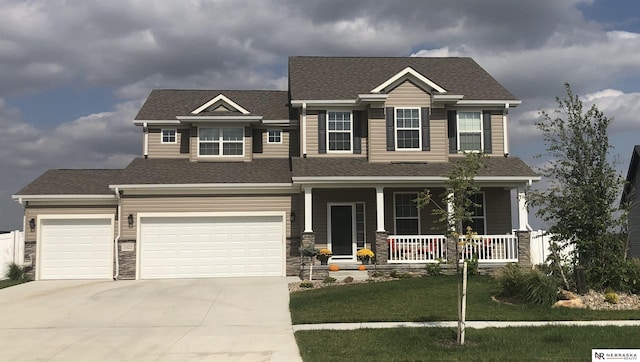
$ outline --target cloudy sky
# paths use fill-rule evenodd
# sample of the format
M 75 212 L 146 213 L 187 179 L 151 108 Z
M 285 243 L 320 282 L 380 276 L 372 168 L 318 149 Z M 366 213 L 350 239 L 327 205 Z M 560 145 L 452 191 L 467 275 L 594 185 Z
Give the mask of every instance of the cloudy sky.
M 234 0 L 130 1 L 50 0 L 32 1 L 0 0 L 0 136 L 0 230 L 22 229 L 22 209 L 10 197 L 48 168 L 121 168 L 142 152 L 141 131 L 131 122 L 151 88 L 250 89 L 286 89 L 287 56 L 294 55 L 369 56 L 471 56 L 522 101 L 522 105 L 511 112 L 511 153 L 536 166 L 545 160 L 532 157 L 544 151 L 541 136 L 535 129 L 539 109 L 553 109 L 555 97 L 564 95 L 563 83 L 567 81 L 586 102 L 595 102 L 607 116 L 615 117 L 609 135 L 622 164 L 618 168 L 626 175 L 633 144 L 640 143 L 640 6 L 636 0 L 549 0 L 524 1 L 504 0 L 412 0 L 402 1 L 330 0 L 252 1 Z

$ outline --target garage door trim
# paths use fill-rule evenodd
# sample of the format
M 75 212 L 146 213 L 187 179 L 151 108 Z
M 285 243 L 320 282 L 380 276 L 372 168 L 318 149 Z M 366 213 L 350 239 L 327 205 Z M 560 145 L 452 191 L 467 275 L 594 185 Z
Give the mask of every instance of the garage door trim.
M 283 273 L 286 269 L 286 262 L 285 258 L 286 252 L 286 226 L 286 211 L 249 211 L 247 212 L 165 212 L 141 212 L 136 215 L 136 280 L 141 279 L 141 227 L 142 219 L 147 218 L 185 218 L 208 217 L 214 218 L 219 217 L 280 217 L 282 220 L 282 229 L 281 254 L 280 258 L 281 262 L 281 269 Z
M 92 220 L 101 219 L 103 220 L 108 219 L 112 230 L 111 236 L 112 244 L 115 239 L 115 216 L 112 214 L 41 214 L 36 217 L 37 222 L 36 227 L 36 267 L 35 280 L 41 280 L 42 258 L 42 250 L 43 244 L 42 235 L 42 221 L 49 220 Z M 110 276 L 113 276 L 114 247 L 110 247 L 111 253 L 110 258 L 112 262 Z

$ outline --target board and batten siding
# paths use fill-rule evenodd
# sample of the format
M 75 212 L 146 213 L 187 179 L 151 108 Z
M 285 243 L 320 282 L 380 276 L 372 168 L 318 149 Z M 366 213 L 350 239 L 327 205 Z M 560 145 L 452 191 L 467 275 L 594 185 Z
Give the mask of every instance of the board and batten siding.
M 503 116 L 502 111 L 491 111 L 491 120 L 492 148 L 492 152 L 489 156 L 504 156 L 504 143 L 503 120 Z
M 200 212 L 204 213 L 245 212 L 278 211 L 286 212 L 286 235 L 288 239 L 291 234 L 290 216 L 292 199 L 290 195 L 271 195 L 267 196 L 255 195 L 236 195 L 222 196 L 191 195 L 187 196 L 160 197 L 154 196 L 130 196 L 122 198 L 122 218 L 120 222 L 122 229 L 122 240 L 137 240 L 137 213 L 171 213 L 171 216 L 177 216 L 181 213 L 189 213 Z M 135 224 L 130 228 L 127 224 L 127 217 L 130 213 L 134 216 Z
M 149 128 L 148 158 L 189 158 L 189 128 L 178 128 L 176 134 L 176 143 L 162 143 L 162 134 L 160 128 Z M 175 129 L 168 127 L 164 129 Z
M 33 241 L 37 240 L 37 230 L 31 231 L 28 224 L 30 219 L 34 218 L 38 225 L 39 215 L 60 215 L 62 219 L 64 215 L 95 215 L 97 214 L 112 215 L 117 218 L 117 205 L 109 206 L 83 206 L 30 206 L 26 208 L 25 213 L 26 220 L 25 241 Z M 117 234 L 117 228 L 114 226 L 114 239 Z
M 253 153 L 253 158 L 289 158 L 289 153 L 290 131 L 287 129 L 281 129 L 281 143 L 268 143 L 268 129 L 264 129 L 261 133 L 262 139 L 262 153 Z
M 207 156 L 199 157 L 198 154 L 199 148 L 198 127 L 191 127 L 190 136 L 190 161 L 195 162 L 216 162 L 251 161 L 252 157 L 252 140 L 251 129 L 248 127 L 244 127 L 244 156 Z M 220 125 L 217 124 L 213 125 L 201 125 L 205 127 L 209 126 L 214 127 L 232 127 L 232 125 Z
M 366 157 L 368 145 L 367 137 L 361 137 L 361 153 L 357 154 L 345 152 L 334 152 L 327 150 L 328 153 L 320 154 L 318 148 L 318 115 L 317 110 L 311 110 L 307 112 L 306 128 L 307 130 L 307 156 L 316 157 Z M 367 122 L 363 119 L 362 124 L 364 128 Z M 366 116 L 366 112 L 363 112 L 363 118 Z M 302 115 L 300 119 L 302 121 Z

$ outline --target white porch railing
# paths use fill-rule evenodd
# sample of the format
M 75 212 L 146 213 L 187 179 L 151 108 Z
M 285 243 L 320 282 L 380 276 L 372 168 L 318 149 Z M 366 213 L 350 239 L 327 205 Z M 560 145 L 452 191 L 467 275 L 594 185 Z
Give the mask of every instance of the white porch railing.
M 460 240 L 463 244 L 461 248 L 461 259 L 472 259 L 474 256 L 477 257 L 479 262 L 500 263 L 518 262 L 518 240 L 516 235 L 476 235 L 472 241 L 467 241 L 461 235 Z
M 446 237 L 442 235 L 391 235 L 387 238 L 389 249 L 388 263 L 423 263 L 436 262 L 440 259 L 446 261 Z
M 388 264 L 434 263 L 440 260 L 447 261 L 446 244 L 447 240 L 445 236 L 441 235 L 389 235 L 387 240 L 389 249 L 388 258 Z M 461 259 L 477 257 L 479 262 L 488 263 L 501 263 L 518 262 L 518 238 L 514 235 L 478 235 L 471 241 L 466 243 L 463 237 L 459 240 L 464 243 L 461 247 Z

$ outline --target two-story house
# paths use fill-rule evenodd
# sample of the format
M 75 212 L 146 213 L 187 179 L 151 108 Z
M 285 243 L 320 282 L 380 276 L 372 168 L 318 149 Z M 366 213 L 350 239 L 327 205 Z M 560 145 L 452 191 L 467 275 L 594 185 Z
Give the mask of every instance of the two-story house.
M 509 109 L 521 103 L 471 58 L 290 57 L 289 62 L 289 91 L 205 90 L 153 90 L 133 122 L 142 129 L 142 155 L 122 170 L 49 170 L 13 196 L 25 208 L 25 253 L 32 262 L 37 279 L 90 278 L 116 278 L 127 279 L 278 275 L 299 275 L 300 268 L 299 245 L 331 248 L 333 263 L 356 263 L 356 251 L 366 247 L 376 251 L 378 265 L 422 264 L 457 257 L 441 231 L 434 230 L 436 221 L 431 209 L 416 208 L 417 193 L 429 187 L 435 195 L 445 192 L 446 172 L 467 152 L 487 153 L 486 166 L 476 179 L 482 190 L 473 197 L 477 206 L 470 226 L 483 237 L 472 249 L 484 262 L 528 262 L 527 213 L 523 188 L 540 178 L 520 159 L 509 155 L 508 132 Z M 512 225 L 512 209 L 518 210 L 517 225 Z M 524 231 L 519 239 L 512 229 Z

